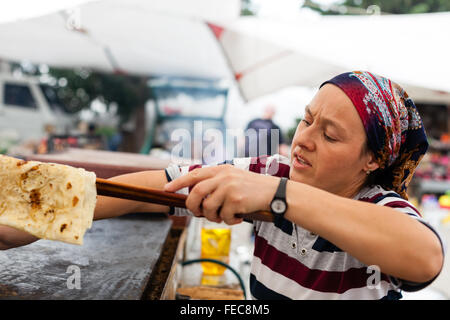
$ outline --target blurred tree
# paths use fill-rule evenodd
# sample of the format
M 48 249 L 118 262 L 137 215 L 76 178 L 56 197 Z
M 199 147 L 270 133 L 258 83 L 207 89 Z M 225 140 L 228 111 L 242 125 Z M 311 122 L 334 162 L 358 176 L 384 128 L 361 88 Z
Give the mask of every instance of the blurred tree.
M 303 118 L 301 117 L 295 119 L 295 125 L 293 127 L 289 128 L 286 135 L 288 139 L 287 143 L 290 144 L 291 144 L 293 138 L 295 134 L 296 130 L 298 126 L 298 125 Z
M 123 143 L 120 150 L 127 152 L 139 152 L 140 149 L 145 139 L 145 105 L 150 96 L 150 90 L 147 85 L 147 77 L 141 77 L 116 74 L 109 74 L 89 71 L 85 69 L 80 69 L 72 70 L 66 69 L 50 68 L 48 74 L 58 80 L 65 79 L 66 85 L 57 87 L 59 97 L 64 103 L 69 111 L 76 112 L 84 108 L 89 108 L 92 101 L 98 99 L 102 102 L 109 108 L 113 103 L 117 105 L 121 129 L 123 124 L 129 121 L 134 121 L 134 130 L 122 131 L 123 139 Z
M 241 0 L 241 16 L 252 16 L 257 14 L 257 10 L 252 0 Z
M 139 152 L 141 147 L 145 140 L 145 104 L 151 97 L 151 91 L 147 84 L 148 77 L 142 77 L 117 74 L 111 74 L 96 72 L 86 69 L 68 69 L 54 68 L 43 65 L 39 66 L 26 63 L 11 63 L 12 70 L 18 70 L 22 73 L 37 76 L 45 76 L 53 85 L 57 92 L 58 96 L 67 112 L 71 113 L 75 113 L 83 109 L 90 108 L 92 102 L 97 99 L 104 103 L 108 109 L 113 104 L 117 105 L 117 111 L 120 118 L 120 128 L 123 138 L 123 142 L 120 150 L 128 152 Z M 134 123 L 132 130 L 124 130 L 122 125 L 132 120 Z
M 437 12 L 450 11 L 450 0 L 367 0 L 353 0 L 337 1 L 333 4 L 329 6 L 323 6 L 311 0 L 305 0 L 303 6 L 308 7 L 325 15 L 348 14 L 368 14 L 367 9 L 371 6 L 379 6 L 381 13 L 398 14 L 409 14 L 420 13 Z
M 55 78 L 59 84 L 59 79 L 65 79 L 66 86 L 57 86 L 59 99 L 62 99 L 69 111 L 76 112 L 84 108 L 89 108 L 92 101 L 98 99 L 108 107 L 113 103 L 117 104 L 120 117 L 122 123 L 128 121 L 131 115 L 136 108 L 142 106 L 149 98 L 149 90 L 146 84 L 147 78 L 94 72 L 83 69 L 77 69 L 73 70 L 67 69 L 49 68 L 49 75 Z

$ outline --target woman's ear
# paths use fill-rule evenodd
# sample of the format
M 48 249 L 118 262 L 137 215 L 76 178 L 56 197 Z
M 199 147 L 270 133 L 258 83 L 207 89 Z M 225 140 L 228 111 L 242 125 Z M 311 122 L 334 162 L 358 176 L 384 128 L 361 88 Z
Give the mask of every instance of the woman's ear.
M 364 169 L 365 172 L 372 172 L 378 169 L 379 168 L 379 164 L 376 161 L 373 152 L 369 151 L 366 155 L 366 161 L 363 169 Z

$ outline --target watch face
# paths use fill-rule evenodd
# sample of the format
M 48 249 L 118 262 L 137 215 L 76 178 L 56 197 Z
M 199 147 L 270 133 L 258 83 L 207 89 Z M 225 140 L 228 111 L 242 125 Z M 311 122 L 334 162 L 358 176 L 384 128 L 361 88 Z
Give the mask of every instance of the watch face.
M 273 211 L 274 212 L 280 214 L 285 212 L 286 208 L 286 205 L 284 201 L 277 199 L 276 199 L 271 203 L 271 207 Z

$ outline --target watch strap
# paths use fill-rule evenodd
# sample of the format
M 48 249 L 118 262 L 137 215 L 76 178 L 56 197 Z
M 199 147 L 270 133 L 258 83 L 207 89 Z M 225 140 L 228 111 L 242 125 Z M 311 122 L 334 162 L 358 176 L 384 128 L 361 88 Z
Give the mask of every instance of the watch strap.
M 281 178 L 281 179 L 278 187 L 275 194 L 274 199 L 281 199 L 285 200 L 286 196 L 286 186 L 288 179 L 284 177 Z

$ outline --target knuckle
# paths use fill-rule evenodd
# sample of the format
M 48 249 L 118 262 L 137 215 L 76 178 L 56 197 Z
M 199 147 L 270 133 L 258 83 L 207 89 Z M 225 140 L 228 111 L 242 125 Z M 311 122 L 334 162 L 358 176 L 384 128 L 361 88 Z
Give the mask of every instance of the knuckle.
M 228 174 L 224 174 L 220 176 L 220 180 L 221 180 L 223 185 L 228 185 L 231 181 L 232 180 L 230 175 Z
M 191 210 L 190 209 L 192 208 L 193 204 L 193 202 L 192 197 L 188 196 L 185 202 L 187 209 Z
M 221 219 L 217 214 L 209 212 L 210 213 L 204 213 L 204 216 L 207 220 L 215 222 L 220 222 L 221 220 Z
M 208 199 L 204 199 L 202 203 L 202 207 L 204 211 L 208 211 L 208 212 L 212 210 L 213 208 L 213 206 L 210 200 L 209 202 Z
M 235 219 L 234 214 L 230 214 L 224 217 L 222 217 L 223 221 L 228 225 L 232 225 L 236 224 L 236 217 Z
M 226 219 L 228 215 L 228 212 L 226 206 L 224 209 L 223 207 L 219 210 L 221 211 L 217 214 L 223 219 Z
M 241 194 L 233 193 L 230 196 L 230 201 L 234 204 L 238 204 L 242 202 L 243 200 L 243 196 Z
M 233 180 L 229 179 L 231 180 L 226 181 L 224 185 L 224 186 L 226 190 L 228 195 L 231 196 L 234 192 L 234 188 L 236 187 L 236 183 Z
M 205 191 L 203 186 L 201 185 L 203 184 L 197 184 L 192 188 L 191 193 L 194 193 L 196 195 L 202 195 Z
M 241 182 L 237 179 L 241 179 L 240 178 L 239 176 L 235 176 L 237 177 L 233 177 L 236 178 L 232 181 L 231 185 L 234 190 L 238 190 L 237 189 L 241 184 Z
M 225 222 L 227 225 L 234 225 L 240 222 L 236 219 L 234 218 L 232 219 L 231 219 Z
M 190 172 L 191 177 L 193 178 L 197 178 L 199 175 L 199 169 L 201 168 L 196 168 Z
M 230 222 L 234 220 L 234 213 L 235 211 L 233 207 L 234 206 L 228 205 L 225 210 L 222 210 L 220 214 L 220 216 L 224 221 L 225 222 Z
M 228 176 L 233 170 L 234 168 L 235 170 L 234 166 L 233 166 L 229 164 L 225 164 L 223 165 L 217 166 L 218 173 L 224 174 Z
M 233 165 L 229 164 L 225 164 L 225 168 L 230 171 L 234 170 L 235 168 Z
M 195 211 L 197 211 L 194 207 L 192 201 L 193 200 L 187 199 L 186 202 L 186 209 L 187 209 L 193 213 L 193 214 L 197 216 L 198 213 Z

